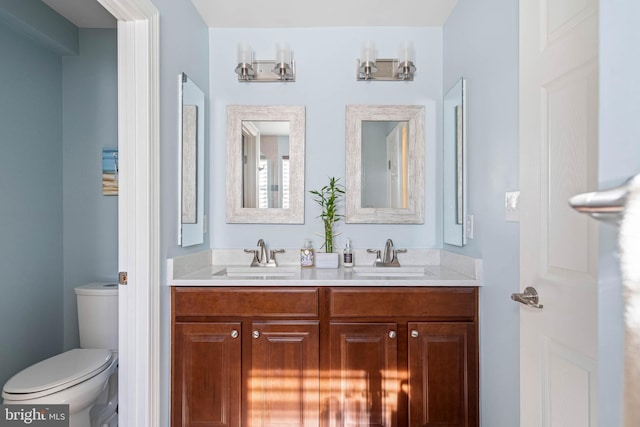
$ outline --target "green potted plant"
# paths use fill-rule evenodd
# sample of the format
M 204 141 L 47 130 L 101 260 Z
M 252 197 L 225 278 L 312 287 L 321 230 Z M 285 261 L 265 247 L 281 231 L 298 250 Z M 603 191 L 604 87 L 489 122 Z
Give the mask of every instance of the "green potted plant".
M 338 254 L 333 252 L 333 240 L 336 235 L 333 230 L 334 226 L 344 216 L 338 213 L 338 205 L 344 193 L 344 188 L 339 182 L 340 178 L 330 177 L 329 184 L 323 187 L 319 190 L 311 190 L 310 193 L 315 196 L 314 201 L 320 206 L 322 210 L 319 216 L 323 222 L 324 228 L 324 235 L 323 233 L 324 242 L 320 249 L 324 248 L 325 256 L 321 253 L 316 253 L 316 267 L 321 268 L 337 268 L 338 264 Z

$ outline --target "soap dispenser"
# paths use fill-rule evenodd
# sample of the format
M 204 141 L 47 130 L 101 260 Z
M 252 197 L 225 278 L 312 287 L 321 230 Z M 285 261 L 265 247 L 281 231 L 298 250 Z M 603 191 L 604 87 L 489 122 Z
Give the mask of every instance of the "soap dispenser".
M 343 267 L 353 267 L 353 253 L 350 239 L 346 239 L 346 245 L 343 254 Z
M 300 263 L 301 267 L 313 267 L 314 263 L 314 250 L 311 243 L 311 240 L 307 239 L 303 247 L 300 252 Z

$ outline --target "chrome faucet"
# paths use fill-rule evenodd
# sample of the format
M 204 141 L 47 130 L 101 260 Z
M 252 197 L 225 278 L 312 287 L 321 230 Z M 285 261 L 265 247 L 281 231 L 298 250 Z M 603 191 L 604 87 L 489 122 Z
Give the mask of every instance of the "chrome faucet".
M 257 243 L 258 260 L 259 265 L 263 265 L 268 263 L 269 262 L 269 258 L 264 240 L 263 239 L 259 239 Z
M 253 259 L 251 263 L 251 267 L 273 267 L 277 266 L 275 257 L 277 253 L 283 253 L 285 249 L 278 249 L 267 251 L 266 245 L 263 239 L 259 239 L 256 245 L 256 249 L 245 249 L 244 251 L 247 253 L 253 253 Z
M 381 258 L 381 251 L 377 249 L 367 249 L 367 252 L 376 254 L 376 258 L 374 262 L 374 266 L 379 267 L 401 267 L 397 258 L 397 253 L 402 253 L 406 252 L 406 249 L 395 249 L 392 239 L 387 239 L 384 249 L 383 255 Z
M 384 250 L 384 254 L 382 260 L 382 262 L 386 264 L 390 264 L 395 258 L 394 247 L 393 242 L 391 239 L 387 239 L 385 245 Z

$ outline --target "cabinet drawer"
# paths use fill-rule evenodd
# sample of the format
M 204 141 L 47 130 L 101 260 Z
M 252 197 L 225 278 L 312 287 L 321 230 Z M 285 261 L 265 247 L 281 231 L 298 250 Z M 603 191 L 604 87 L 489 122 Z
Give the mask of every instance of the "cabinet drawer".
M 318 317 L 318 288 L 312 288 L 265 288 L 174 288 L 173 307 L 175 317 L 186 316 L 190 317 L 199 316 L 248 316 L 283 317 Z
M 477 288 L 453 288 L 439 287 L 437 288 L 330 288 L 330 316 L 342 318 L 369 317 L 391 317 L 418 318 L 428 320 L 449 320 L 472 321 L 477 320 Z

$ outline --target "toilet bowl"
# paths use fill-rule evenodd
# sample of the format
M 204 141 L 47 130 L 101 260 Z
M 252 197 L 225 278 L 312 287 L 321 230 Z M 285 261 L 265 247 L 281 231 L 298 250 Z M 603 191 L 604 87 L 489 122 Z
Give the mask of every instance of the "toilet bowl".
M 32 365 L 17 373 L 5 383 L 2 392 L 3 403 L 21 405 L 60 404 L 69 405 L 69 427 L 117 427 L 118 381 L 118 306 L 117 285 L 105 283 L 91 283 L 75 288 L 77 301 L 80 338 L 80 348 L 67 351 Z
M 12 377 L 4 386 L 2 394 L 4 404 L 34 405 L 41 404 L 69 404 L 69 427 L 88 427 L 108 425 L 113 426 L 117 425 L 117 420 L 106 423 L 116 413 L 117 403 L 117 373 L 118 359 L 116 354 L 104 349 L 73 349 L 30 366 Z M 102 395 L 103 402 L 96 411 L 96 403 Z M 109 381 L 116 381 L 114 388 Z

